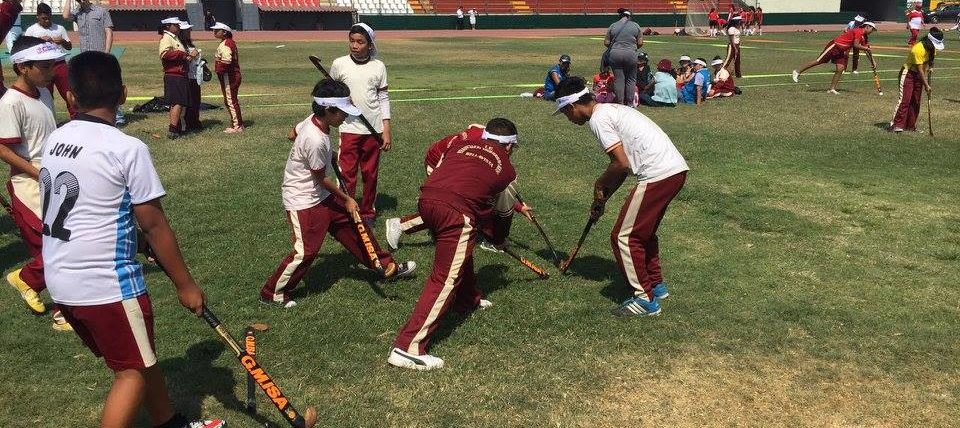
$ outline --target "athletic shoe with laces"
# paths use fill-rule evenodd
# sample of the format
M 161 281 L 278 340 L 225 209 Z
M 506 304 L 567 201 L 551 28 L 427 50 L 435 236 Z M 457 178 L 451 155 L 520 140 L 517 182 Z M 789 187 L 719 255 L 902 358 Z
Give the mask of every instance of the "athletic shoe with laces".
M 55 310 L 52 315 L 53 323 L 52 328 L 57 331 L 75 331 L 71 325 L 65 318 L 60 310 Z
M 443 368 L 445 362 L 440 358 L 428 354 L 416 355 L 405 352 L 398 348 L 393 348 L 388 359 L 388 363 L 397 367 L 412 369 L 420 371 L 424 371 Z
M 493 302 L 489 301 L 490 300 L 481 299 L 478 308 L 481 310 L 489 309 L 490 308 L 494 305 Z
M 395 263 L 396 267 L 393 272 L 394 273 L 389 273 L 386 277 L 387 279 L 392 280 L 409 277 L 412 276 L 414 272 L 418 265 L 413 261 L 407 261 L 402 263 Z
M 859 74 L 859 71 L 857 70 L 852 70 L 852 72 L 850 73 L 855 74 Z
M 44 304 L 37 293 L 19 277 L 22 269 L 16 269 L 8 274 L 6 277 L 7 282 L 20 293 L 21 297 L 28 307 L 34 312 L 38 314 L 45 313 L 46 309 Z
M 203 419 L 199 420 L 191 421 L 182 428 L 224 428 L 227 426 L 226 422 L 222 420 L 216 419 L 210 420 Z
M 392 250 L 398 249 L 400 239 L 402 235 L 401 222 L 400 218 L 394 217 L 395 218 L 390 218 L 385 221 L 385 227 L 386 239 L 388 244 Z
M 652 292 L 654 299 L 659 300 L 663 300 L 669 297 L 670 294 L 665 283 L 661 282 L 653 286 Z
M 278 306 L 284 308 L 292 308 L 296 306 L 297 302 L 291 299 L 280 301 L 274 301 L 262 298 L 258 299 L 260 303 L 264 305 L 269 305 Z
M 795 83 L 799 83 L 799 78 L 800 74 L 797 70 L 793 70 L 792 75 L 792 79 Z
M 654 316 L 661 314 L 661 308 L 656 300 L 648 301 L 638 296 L 629 298 L 619 305 L 613 312 L 614 316 L 625 317 L 631 317 L 635 316 L 639 317 Z

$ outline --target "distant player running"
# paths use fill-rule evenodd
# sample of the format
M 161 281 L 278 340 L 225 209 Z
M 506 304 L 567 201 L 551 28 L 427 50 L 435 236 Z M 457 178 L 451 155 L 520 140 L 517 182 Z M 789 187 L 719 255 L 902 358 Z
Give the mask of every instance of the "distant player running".
M 173 409 L 155 349 L 153 311 L 141 264 L 135 259 L 139 240 L 146 240 L 176 288 L 176 296 L 182 306 L 199 316 L 207 299 L 187 268 L 161 203 L 165 193 L 146 145 L 141 141 L 125 134 L 114 126 L 116 110 L 123 101 L 126 93 L 118 60 L 108 53 L 89 51 L 76 56 L 69 62 L 69 77 L 79 116 L 50 135 L 46 143 L 40 176 L 43 207 L 45 276 L 52 296 L 85 345 L 114 372 L 113 382 L 103 404 L 100 427 L 107 428 L 132 427 L 143 407 L 151 426 L 159 428 L 221 428 L 227 425 L 222 420 L 188 420 Z
M 917 1 L 912 8 L 906 11 L 907 27 L 910 33 L 910 36 L 907 42 L 908 46 L 912 46 L 917 42 L 920 31 L 923 29 L 923 20 L 924 18 L 922 10 L 922 2 Z
M 38 294 L 47 288 L 44 277 L 44 261 L 42 255 L 42 238 L 44 230 L 41 220 L 42 206 L 39 188 L 40 169 L 44 142 L 56 128 L 52 96 L 46 86 L 53 81 L 55 64 L 66 55 L 58 46 L 35 37 L 21 35 L 14 44 L 11 58 L 17 78 L 7 93 L 0 98 L 0 159 L 10 166 L 10 178 L 6 187 L 11 199 L 13 221 L 19 230 L 31 260 L 22 267 L 9 273 L 6 278 L 9 284 L 16 289 L 29 308 L 36 313 L 43 313 L 46 309 Z M 55 330 L 70 330 L 70 325 L 64 319 L 58 309 L 54 307 L 53 316 Z
M 669 296 L 661 271 L 658 237 L 656 233 L 670 203 L 683 187 L 689 167 L 670 139 L 658 125 L 637 110 L 621 105 L 596 103 L 580 77 L 570 77 L 558 87 L 557 112 L 563 113 L 570 122 L 582 126 L 587 124 L 609 158 L 609 164 L 593 185 L 593 201 L 590 211 L 591 220 L 603 215 L 606 202 L 632 172 L 636 177 L 636 184 L 626 198 L 611 235 L 613 254 L 628 285 L 632 288 L 633 296 L 626 299 L 613 313 L 618 316 L 656 316 L 662 311 L 658 301 Z
M 877 29 L 876 25 L 872 22 L 865 22 L 861 28 L 855 28 L 849 31 L 843 33 L 828 43 L 822 53 L 813 61 L 807 64 L 799 70 L 792 71 L 792 78 L 795 83 L 799 83 L 799 78 L 802 73 L 816 66 L 832 62 L 837 66 L 828 93 L 835 94 L 839 94 L 836 89 L 845 70 L 848 60 L 848 52 L 853 48 L 870 53 L 872 51 L 867 42 L 866 37 Z
M 368 267 L 373 268 L 351 218 L 351 214 L 359 210 L 357 202 L 326 175 L 333 168 L 330 132 L 344 122 L 348 115 L 357 116 L 361 112 L 350 100 L 350 90 L 341 82 L 325 79 L 316 84 L 313 90 L 312 115 L 300 122 L 295 129 L 294 140 L 283 175 L 282 196 L 293 238 L 293 249 L 282 261 L 260 290 L 260 302 L 290 308 L 297 304 L 288 294 L 304 277 L 318 253 L 328 232 L 359 261 Z M 371 243 L 376 252 L 388 278 L 395 278 L 412 275 L 416 265 L 412 260 L 398 265 L 389 252 L 382 251 L 374 239 Z
M 450 148 L 461 142 L 466 141 L 480 140 L 487 127 L 477 124 L 472 124 L 465 130 L 458 134 L 449 135 L 431 145 L 426 154 L 424 161 L 427 178 L 440 165 Z M 385 223 L 386 236 L 388 245 L 393 249 L 397 249 L 402 236 L 417 233 L 428 229 L 419 213 L 413 213 L 400 217 L 388 219 Z M 532 208 L 524 203 L 518 202 L 514 182 L 504 191 L 497 195 L 495 202 L 495 211 L 498 216 L 504 218 L 507 222 L 512 221 L 513 212 L 519 212 L 529 219 L 531 218 Z
M 432 271 L 426 282 L 410 317 L 398 333 L 388 359 L 389 365 L 418 370 L 442 369 L 444 360 L 426 353 L 431 337 L 445 313 L 452 306 L 457 312 L 468 313 L 493 304 L 483 299 L 476 282 L 473 263 L 473 250 L 477 236 L 484 235 L 495 245 L 502 246 L 505 241 L 507 226 L 502 218 L 494 215 L 493 198 L 507 188 L 516 178 L 516 173 L 510 161 L 510 155 L 517 140 L 516 126 L 508 120 L 499 118 L 491 120 L 479 139 L 465 139 L 455 142 L 444 155 L 444 159 L 423 184 L 418 204 L 418 211 L 435 238 L 436 245 Z

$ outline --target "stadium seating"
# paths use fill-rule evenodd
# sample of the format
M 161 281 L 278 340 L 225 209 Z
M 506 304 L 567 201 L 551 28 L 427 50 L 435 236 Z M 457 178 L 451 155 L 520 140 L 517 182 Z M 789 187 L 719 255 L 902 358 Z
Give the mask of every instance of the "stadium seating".
M 415 12 L 414 6 L 409 3 L 405 0 L 336 0 L 336 5 L 344 7 L 353 7 L 361 14 L 411 14 Z M 425 10 L 421 5 L 420 10 Z M 418 7 L 421 2 L 417 2 Z
M 126 11 L 172 10 L 181 11 L 185 10 L 185 4 L 186 0 L 93 0 L 93 2 L 111 10 Z M 24 14 L 35 14 L 38 3 L 46 3 L 51 6 L 52 12 L 56 15 L 60 15 L 62 8 L 63 0 L 23 0 Z
M 687 9 L 687 0 L 634 0 L 630 1 L 614 0 L 483 0 L 477 4 L 462 0 L 430 0 L 431 8 L 412 8 L 417 13 L 453 14 L 460 5 L 466 10 L 472 7 L 482 14 L 509 13 L 519 14 L 532 13 L 566 13 L 613 14 L 618 8 L 623 7 L 629 8 L 635 13 L 672 13 L 685 14 Z M 718 9 L 725 12 L 730 4 L 737 0 L 718 0 Z M 421 3 L 417 0 L 408 0 L 412 3 Z
M 342 11 L 348 9 L 334 0 L 253 0 L 253 2 L 261 11 L 278 11 L 282 12 L 299 11 L 321 12 L 328 11 Z

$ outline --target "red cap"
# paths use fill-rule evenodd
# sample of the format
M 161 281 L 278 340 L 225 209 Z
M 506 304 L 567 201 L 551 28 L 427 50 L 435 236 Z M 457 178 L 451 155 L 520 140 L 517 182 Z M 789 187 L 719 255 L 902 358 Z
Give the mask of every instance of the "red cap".
M 657 69 L 658 67 L 658 71 L 668 72 L 673 69 L 672 68 L 672 62 L 668 59 L 662 59 L 658 64 Z

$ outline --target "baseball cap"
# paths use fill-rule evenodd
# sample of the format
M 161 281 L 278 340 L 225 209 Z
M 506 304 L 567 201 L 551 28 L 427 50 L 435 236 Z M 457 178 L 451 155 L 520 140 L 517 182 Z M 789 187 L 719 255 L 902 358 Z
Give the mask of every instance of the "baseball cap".
M 875 29 L 877 29 L 877 27 L 875 23 L 868 21 L 866 22 L 864 22 L 863 25 L 864 27 L 869 26 Z
M 571 61 L 571 57 L 570 56 L 566 54 L 562 54 L 559 58 L 559 62 L 568 63 L 572 62 Z
M 232 29 L 228 26 L 227 25 L 220 22 L 217 22 L 209 28 L 212 30 L 222 30 L 230 32 L 232 32 Z
M 336 107 L 351 116 L 360 116 L 361 112 L 359 108 L 354 105 L 349 97 L 327 97 L 329 98 L 314 97 L 313 99 L 315 103 L 321 106 Z
M 659 71 L 668 72 L 673 69 L 672 68 L 672 62 L 668 59 L 664 59 L 660 60 L 657 67 Z

